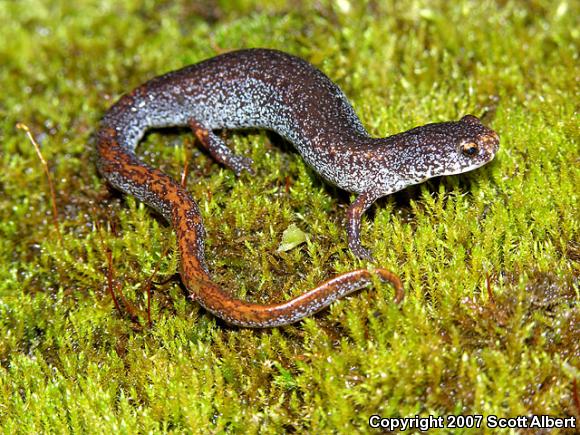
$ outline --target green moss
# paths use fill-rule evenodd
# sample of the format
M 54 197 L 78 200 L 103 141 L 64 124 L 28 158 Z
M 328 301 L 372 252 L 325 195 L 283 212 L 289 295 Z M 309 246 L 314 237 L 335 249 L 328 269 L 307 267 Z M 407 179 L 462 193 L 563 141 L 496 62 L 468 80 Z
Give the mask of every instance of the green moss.
M 494 414 L 502 417 L 533 414 L 579 415 L 573 399 L 580 361 L 578 170 L 579 129 L 577 120 L 578 8 L 574 2 L 318 2 L 314 9 L 283 2 L 93 1 L 31 1 L 0 3 L 0 84 L 0 425 L 5 432 L 223 432 L 328 432 L 365 431 L 370 415 L 397 416 L 464 414 Z M 401 307 L 392 306 L 392 289 L 385 284 L 357 294 L 296 325 L 262 332 L 229 327 L 190 301 L 173 276 L 179 270 L 173 230 L 143 204 L 108 190 L 94 169 L 92 136 L 103 113 L 118 96 L 150 77 L 226 50 L 251 46 L 281 48 L 314 62 L 341 85 L 373 135 L 386 135 L 424 123 L 457 118 L 468 112 L 482 114 L 503 139 L 497 161 L 473 173 L 431 181 L 379 201 L 363 222 L 363 239 L 374 251 L 378 264 L 396 271 L 404 280 L 407 296 Z M 179 179 L 186 157 L 192 164 L 187 186 L 200 205 L 207 230 L 207 258 L 215 280 L 238 296 L 258 302 L 286 300 L 336 273 L 367 266 L 349 253 L 342 221 L 349 196 L 325 185 L 286 144 L 263 132 L 228 134 L 228 142 L 255 161 L 256 175 L 237 178 L 196 147 L 188 130 L 150 133 L 139 150 L 147 161 Z M 15 123 L 27 123 L 39 141 L 56 185 L 62 244 L 53 229 L 48 185 L 33 147 Z M 308 241 L 286 252 L 277 252 L 285 230 L 294 224 L 308 235 Z M 106 286 L 111 272 L 122 312 L 117 311 Z M 152 279 L 151 326 L 147 323 L 147 282 Z

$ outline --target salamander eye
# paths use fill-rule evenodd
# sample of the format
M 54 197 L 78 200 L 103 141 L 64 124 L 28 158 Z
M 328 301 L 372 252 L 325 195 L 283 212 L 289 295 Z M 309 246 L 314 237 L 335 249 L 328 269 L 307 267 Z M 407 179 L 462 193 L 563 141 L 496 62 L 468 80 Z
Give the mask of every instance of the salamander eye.
M 467 142 L 463 144 L 462 143 L 461 150 L 465 156 L 469 156 L 471 157 L 476 155 L 479 149 L 479 147 L 477 143 L 471 142 Z

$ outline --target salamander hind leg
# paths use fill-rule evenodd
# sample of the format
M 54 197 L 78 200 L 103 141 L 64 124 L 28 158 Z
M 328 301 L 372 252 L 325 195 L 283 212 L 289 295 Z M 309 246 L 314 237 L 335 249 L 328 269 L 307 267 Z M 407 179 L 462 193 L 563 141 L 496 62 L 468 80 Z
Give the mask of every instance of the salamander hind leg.
M 239 176 L 244 169 L 251 174 L 255 174 L 252 167 L 253 163 L 252 159 L 242 156 L 236 154 L 227 146 L 225 142 L 212 131 L 201 125 L 198 121 L 191 119 L 189 121 L 189 125 L 200 142 L 210 153 L 214 158 L 216 160 L 232 170 Z

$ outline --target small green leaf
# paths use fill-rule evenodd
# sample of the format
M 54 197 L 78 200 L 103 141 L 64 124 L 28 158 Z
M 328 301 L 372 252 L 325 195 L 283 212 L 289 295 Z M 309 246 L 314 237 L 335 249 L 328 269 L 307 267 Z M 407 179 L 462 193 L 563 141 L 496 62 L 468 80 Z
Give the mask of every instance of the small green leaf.
M 294 224 L 291 224 L 283 233 L 281 242 L 276 252 L 284 252 L 288 251 L 305 242 L 308 240 L 308 234 L 304 232 Z

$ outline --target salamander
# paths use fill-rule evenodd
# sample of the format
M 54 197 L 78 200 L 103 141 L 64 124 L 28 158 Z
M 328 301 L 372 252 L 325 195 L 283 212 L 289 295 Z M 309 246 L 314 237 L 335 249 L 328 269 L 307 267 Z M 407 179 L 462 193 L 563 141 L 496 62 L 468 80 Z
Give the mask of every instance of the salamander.
M 175 126 L 189 126 L 202 145 L 219 162 L 239 175 L 244 171 L 253 174 L 251 159 L 234 153 L 215 131 L 254 128 L 271 130 L 293 144 L 306 163 L 330 184 L 357 195 L 347 212 L 347 233 L 349 249 L 359 258 L 372 259 L 370 251 L 360 243 L 361 216 L 379 198 L 434 177 L 463 173 L 480 167 L 493 159 L 499 147 L 499 136 L 472 115 L 463 116 L 459 121 L 428 124 L 384 138 L 373 138 L 366 130 L 343 92 L 322 72 L 304 60 L 281 51 L 266 49 L 247 49 L 226 53 L 151 79 L 120 98 L 104 115 L 97 133 L 97 168 L 109 184 L 120 191 L 133 195 L 156 210 L 175 228 L 181 260 L 180 274 L 193 299 L 215 315 L 233 324 L 248 327 L 275 327 L 295 322 L 327 306 L 335 300 L 370 284 L 373 274 L 395 286 L 395 301 L 402 300 L 403 288 L 400 279 L 392 272 L 379 268 L 371 271 L 360 269 L 336 277 L 300 296 L 280 304 L 253 304 L 235 298 L 212 282 L 205 260 L 204 247 L 205 233 L 199 208 L 188 192 L 163 172 L 143 163 L 134 151 L 148 129 Z

